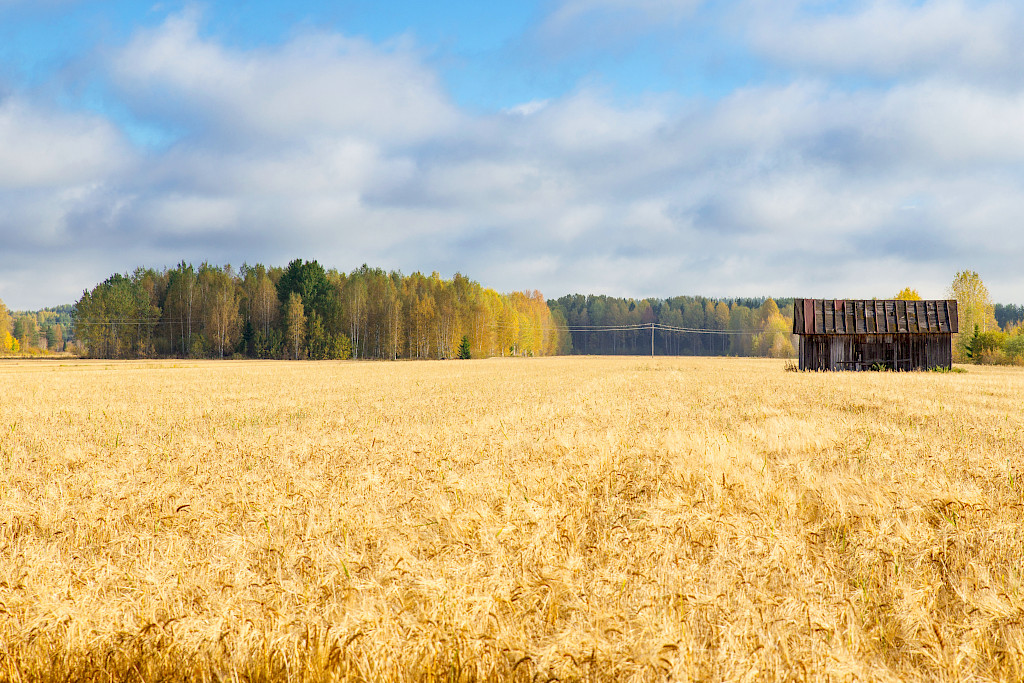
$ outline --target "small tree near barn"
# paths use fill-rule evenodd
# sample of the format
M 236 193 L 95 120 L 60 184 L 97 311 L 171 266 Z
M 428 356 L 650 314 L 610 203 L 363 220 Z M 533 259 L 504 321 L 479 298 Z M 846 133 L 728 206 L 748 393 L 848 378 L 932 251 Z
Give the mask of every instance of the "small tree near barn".
M 957 301 L 961 323 L 955 346 L 956 357 L 961 360 L 972 359 L 969 352 L 973 337 L 974 328 L 977 324 L 980 333 L 998 330 L 998 325 L 995 319 L 994 308 L 989 293 L 978 272 L 965 270 L 957 273 L 949 288 L 949 296 Z
M 914 301 L 919 301 L 923 299 L 916 290 L 908 286 L 903 288 L 894 298 L 895 300 Z

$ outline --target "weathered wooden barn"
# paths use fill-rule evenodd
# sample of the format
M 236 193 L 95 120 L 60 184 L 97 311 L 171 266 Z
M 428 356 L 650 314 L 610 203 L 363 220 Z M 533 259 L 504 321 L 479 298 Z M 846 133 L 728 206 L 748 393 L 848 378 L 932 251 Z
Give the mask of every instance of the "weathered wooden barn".
M 881 367 L 897 370 L 911 370 L 952 367 L 952 336 L 958 332 L 958 313 L 956 300 L 927 300 L 923 301 L 798 299 L 794 303 L 794 334 L 799 335 L 799 369 L 804 370 L 863 370 Z

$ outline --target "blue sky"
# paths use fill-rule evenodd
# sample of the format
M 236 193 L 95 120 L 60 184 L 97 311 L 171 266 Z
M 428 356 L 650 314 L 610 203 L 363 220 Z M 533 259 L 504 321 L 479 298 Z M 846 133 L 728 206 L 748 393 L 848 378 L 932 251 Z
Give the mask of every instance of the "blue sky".
M 978 270 L 997 301 L 1024 302 L 1024 228 L 1024 57 L 1016 45 L 1024 27 L 1020 2 L 968 0 L 548 0 L 510 3 L 334 2 L 146 2 L 70 0 L 0 0 L 0 297 L 14 309 L 66 303 L 113 272 L 192 261 L 282 264 L 301 256 L 347 271 L 365 262 L 386 268 L 463 273 L 500 290 L 539 288 L 549 297 L 578 291 L 630 296 L 890 296 L 907 284 L 938 298 L 959 269 Z

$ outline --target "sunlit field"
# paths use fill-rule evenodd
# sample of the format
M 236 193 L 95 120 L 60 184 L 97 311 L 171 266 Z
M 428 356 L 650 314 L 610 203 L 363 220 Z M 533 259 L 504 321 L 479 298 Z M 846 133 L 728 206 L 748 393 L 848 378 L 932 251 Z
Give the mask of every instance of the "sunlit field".
M 371 363 L 6 361 L 0 367 L 0 679 L 11 680 L 568 680 L 1024 680 L 1024 368 L 971 367 L 967 373 L 786 373 L 784 361 L 634 357 Z

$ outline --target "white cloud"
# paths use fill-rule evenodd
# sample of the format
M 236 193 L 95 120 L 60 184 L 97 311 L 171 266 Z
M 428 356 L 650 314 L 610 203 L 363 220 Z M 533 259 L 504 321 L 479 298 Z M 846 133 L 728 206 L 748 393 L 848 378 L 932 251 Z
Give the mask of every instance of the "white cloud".
M 666 123 L 665 114 L 656 106 L 623 108 L 614 106 L 594 92 L 583 91 L 561 99 L 557 103 L 553 103 L 538 114 L 536 123 L 542 131 L 547 143 L 566 151 L 600 151 L 612 146 L 627 145 L 646 138 Z
M 1024 72 L 1024 60 L 1018 47 L 1019 37 L 1024 29 L 1024 14 L 1019 3 L 1000 0 L 977 2 L 966 0 L 926 0 L 919 2 L 904 0 L 871 0 L 857 3 L 852 11 L 825 13 L 812 11 L 787 11 L 786 3 L 767 3 L 760 5 L 760 10 L 748 12 L 743 19 L 755 49 L 772 58 L 796 67 L 890 78 L 927 74 L 940 74 L 968 79 L 1001 80 L 1019 83 Z
M 506 109 L 504 113 L 525 116 L 530 116 L 544 109 L 551 101 L 547 99 L 541 99 L 539 100 L 532 100 Z
M 642 40 L 644 35 L 652 31 L 659 32 L 673 29 L 692 16 L 704 4 L 704 0 L 560 0 L 535 29 L 533 37 L 549 52 L 555 54 L 576 51 L 591 51 L 623 46 L 637 40 Z
M 414 52 L 401 47 L 385 50 L 363 41 L 334 34 L 316 33 L 304 34 L 277 48 L 247 51 L 232 50 L 199 36 L 195 14 L 175 16 L 156 29 L 140 32 L 113 61 L 115 77 L 135 104 L 157 119 L 166 112 L 214 127 L 218 136 L 234 133 L 285 138 L 315 134 L 370 135 L 382 141 L 406 143 L 424 139 L 455 128 L 460 116 L 441 91 L 435 72 L 425 67 Z
M 92 182 L 123 167 L 130 159 L 129 151 L 114 126 L 96 115 L 68 114 L 34 105 L 22 98 L 0 99 L 0 188 L 60 187 Z

